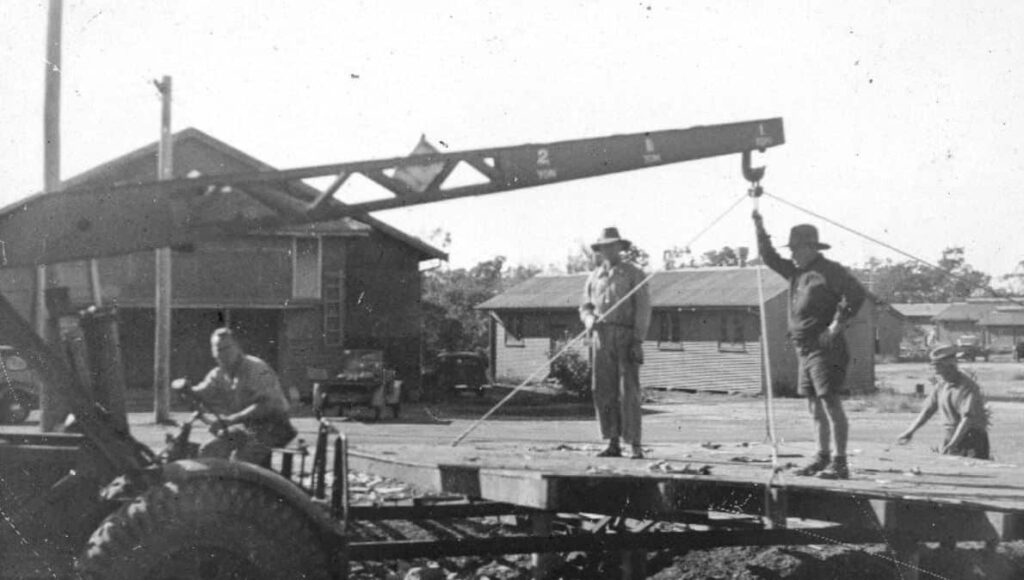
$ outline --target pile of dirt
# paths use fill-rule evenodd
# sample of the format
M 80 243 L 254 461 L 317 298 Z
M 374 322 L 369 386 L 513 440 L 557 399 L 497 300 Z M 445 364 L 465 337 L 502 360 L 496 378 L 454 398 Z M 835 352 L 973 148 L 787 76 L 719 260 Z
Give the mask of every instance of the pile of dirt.
M 658 580 L 728 579 L 733 580 L 810 580 L 829 579 L 833 580 L 888 579 L 900 579 L 900 566 L 883 545 L 854 547 L 837 546 L 815 547 L 724 548 L 696 551 L 673 557 L 671 563 L 649 577 Z M 918 568 L 920 578 L 967 580 L 1009 580 L 1024 576 L 1024 544 L 1014 543 L 1001 545 L 995 550 L 967 546 L 959 549 L 923 548 Z
M 648 578 L 659 580 L 820 580 L 899 579 L 901 567 L 884 545 L 825 545 L 815 546 L 732 547 L 703 550 L 660 550 L 647 554 Z M 533 578 L 532 556 L 521 554 L 498 556 L 473 556 L 369 562 L 352 562 L 349 578 L 356 580 L 414 580 L 436 578 L 444 580 L 527 580 Z M 1007 580 L 1024 577 L 1024 542 L 1002 543 L 992 551 L 979 544 L 961 544 L 956 550 L 931 545 L 922 549 L 919 564 L 921 578 L 941 580 Z M 435 538 L 509 537 L 529 533 L 526 521 L 509 516 L 503 517 L 492 516 L 435 522 L 397 521 L 352 523 L 350 541 L 423 540 Z M 422 490 L 398 481 L 350 471 L 349 480 L 354 505 L 383 505 L 408 502 L 411 498 L 424 496 Z M 563 580 L 589 580 L 618 577 L 620 554 L 572 552 L 560 555 L 552 570 L 552 578 Z M 568 522 L 565 529 L 577 533 L 574 522 Z
M 655 580 L 832 580 L 901 579 L 897 563 L 884 546 L 845 547 L 841 546 L 791 547 L 776 546 L 765 548 L 723 548 L 691 551 L 684 554 L 661 551 L 650 554 L 648 560 L 648 578 Z M 434 577 L 449 580 L 527 580 L 533 578 L 530 557 L 525 555 L 494 557 L 443 558 L 431 561 L 362 562 L 353 564 L 351 578 L 358 580 L 380 579 L 395 580 L 414 580 Z M 921 553 L 919 578 L 942 580 L 1009 580 L 1024 577 L 1024 543 L 1003 544 L 994 551 L 975 546 L 953 550 L 942 548 L 925 548 Z M 552 578 L 563 580 L 589 580 L 618 577 L 619 557 L 615 554 L 593 554 L 574 552 L 565 555 L 554 568 Z

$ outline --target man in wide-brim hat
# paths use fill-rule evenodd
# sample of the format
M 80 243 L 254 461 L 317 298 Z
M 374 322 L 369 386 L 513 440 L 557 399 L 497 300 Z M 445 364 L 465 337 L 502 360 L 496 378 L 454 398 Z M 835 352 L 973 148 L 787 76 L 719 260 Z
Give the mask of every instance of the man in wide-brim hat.
M 789 282 L 788 334 L 798 354 L 798 393 L 808 397 L 808 407 L 814 424 L 817 453 L 813 460 L 796 471 L 796 475 L 814 475 L 828 479 L 848 479 L 849 473 L 846 452 L 848 437 L 848 423 L 840 397 L 850 359 L 843 331 L 849 322 L 858 312 L 866 297 L 866 290 L 843 266 L 824 257 L 820 252 L 831 247 L 820 241 L 817 228 L 809 224 L 795 225 L 790 232 L 788 247 L 791 253 L 791 260 L 783 259 L 774 248 L 764 226 L 760 212 L 754 211 L 753 216 L 762 262 Z
M 987 434 L 988 418 L 984 397 L 978 384 L 959 370 L 957 363 L 957 347 L 947 345 L 933 349 L 929 355 L 932 368 L 938 380 L 935 389 L 929 394 L 920 413 L 908 429 L 899 435 L 896 443 L 905 444 L 911 440 L 915 432 L 921 427 L 940 409 L 945 420 L 945 436 L 940 452 L 944 454 L 965 456 L 980 459 L 990 459 L 989 439 Z
M 643 342 L 647 333 L 651 316 L 650 294 L 645 283 L 646 276 L 640 268 L 622 259 L 622 252 L 630 247 L 630 242 L 620 236 L 616 227 L 607 227 L 591 247 L 600 257 L 600 263 L 592 272 L 585 285 L 582 303 L 579 310 L 582 323 L 591 334 L 593 350 L 593 377 L 592 394 L 602 437 L 607 441 L 607 448 L 598 455 L 604 457 L 618 457 L 622 455 L 620 439 L 630 446 L 631 458 L 643 458 L 641 423 L 641 399 L 639 379 L 639 367 L 643 362 Z

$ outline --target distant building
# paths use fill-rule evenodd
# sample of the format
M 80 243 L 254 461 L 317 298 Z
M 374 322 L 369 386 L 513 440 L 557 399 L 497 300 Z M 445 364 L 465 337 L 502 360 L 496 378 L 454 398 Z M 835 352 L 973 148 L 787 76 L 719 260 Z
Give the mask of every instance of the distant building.
M 330 367 L 342 350 L 349 348 L 380 348 L 402 379 L 418 380 L 420 369 L 421 305 L 420 262 L 447 257 L 443 252 L 370 216 L 323 223 L 240 232 L 214 241 L 197 243 L 186 251 L 174 250 L 172 272 L 172 375 L 199 379 L 214 363 L 209 349 L 208 334 L 219 325 L 231 324 L 250 352 L 265 359 L 278 371 L 289 388 L 308 390 L 307 368 Z M 121 341 L 129 386 L 148 387 L 152 385 L 154 337 L 154 253 L 149 251 L 98 260 L 105 303 L 117 305 L 121 322 Z M 174 134 L 173 157 L 176 177 L 271 170 L 270 166 L 198 130 L 190 128 Z M 156 179 L 157 146 L 150 144 L 64 182 L 66 187 L 99 185 Z M 74 307 L 91 305 L 87 268 L 82 262 L 48 267 L 49 285 L 67 287 Z M 35 273 L 29 269 L 0 269 L 0 280 L 8 300 L 26 316 L 31 313 Z M 241 190 L 221 193 L 206 208 L 211 214 L 242 215 L 252 218 L 272 215 L 271 210 Z M 300 183 L 289 186 L 290 193 L 314 200 L 319 191 Z
M 755 268 L 698 268 L 656 273 L 650 282 L 653 308 L 652 325 L 644 343 L 645 363 L 641 368 L 641 383 L 643 387 L 679 390 L 761 393 L 766 377 L 761 351 L 760 302 Z M 491 313 L 491 365 L 497 378 L 512 381 L 522 380 L 540 369 L 540 379 L 547 375 L 543 367 L 558 344 L 584 331 L 577 315 L 586 274 L 551 276 L 537 276 L 476 307 Z M 787 282 L 770 271 L 764 274 L 769 360 L 774 393 L 795 395 L 797 363 L 794 349 L 786 337 L 788 309 Z M 846 333 L 852 360 L 847 385 L 854 393 L 874 390 L 874 355 L 877 341 L 876 319 L 898 319 L 894 313 L 876 315 L 874 298 L 870 296 Z M 586 352 L 589 346 L 581 344 L 579 351 Z M 885 337 L 886 349 L 892 339 Z
M 906 323 L 904 327 L 903 342 L 905 348 L 924 351 L 939 341 L 938 327 L 934 317 L 950 307 L 950 303 L 898 303 L 891 306 L 903 316 Z
M 1013 305 L 998 308 L 987 312 L 979 318 L 978 325 L 983 329 L 988 342 L 989 349 L 996 352 L 1010 352 L 1019 344 L 1024 342 L 1024 307 Z
M 968 301 L 952 303 L 945 309 L 934 317 L 937 331 L 937 341 L 954 345 L 961 336 L 968 335 L 980 337 L 982 345 L 987 345 L 984 329 L 977 324 L 986 313 L 995 309 L 998 303 L 987 301 Z

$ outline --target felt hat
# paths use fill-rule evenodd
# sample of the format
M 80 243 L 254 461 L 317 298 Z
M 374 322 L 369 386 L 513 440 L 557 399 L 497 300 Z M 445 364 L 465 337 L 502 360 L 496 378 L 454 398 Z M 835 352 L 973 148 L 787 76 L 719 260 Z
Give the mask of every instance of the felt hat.
M 791 228 L 789 242 L 785 247 L 793 247 L 802 245 L 809 246 L 819 249 L 827 249 L 831 246 L 820 242 L 817 228 L 809 224 L 799 224 Z
M 631 246 L 631 242 L 629 240 L 621 238 L 617 228 L 615 227 L 605 227 L 600 238 L 591 244 L 591 249 L 596 250 L 602 246 L 618 243 L 622 244 L 625 249 Z
M 929 354 L 929 359 L 933 364 L 941 361 L 956 361 L 957 347 L 950 345 L 942 345 L 931 350 Z

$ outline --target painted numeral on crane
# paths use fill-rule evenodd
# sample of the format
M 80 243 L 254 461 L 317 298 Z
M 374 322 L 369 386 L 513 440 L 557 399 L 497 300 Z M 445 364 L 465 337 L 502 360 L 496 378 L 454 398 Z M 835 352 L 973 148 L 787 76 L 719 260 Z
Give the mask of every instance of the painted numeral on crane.
M 644 148 L 645 146 L 645 152 L 643 155 L 644 162 L 648 164 L 659 163 L 662 161 L 660 154 L 656 152 L 655 146 L 653 140 L 649 136 L 645 138 Z
M 771 136 L 766 135 L 763 124 L 758 123 L 758 135 L 755 139 L 755 144 L 759 149 L 763 149 L 773 144 L 773 140 Z
M 548 148 L 542 148 L 537 150 L 537 176 L 539 180 L 557 179 L 557 170 L 551 167 L 551 162 Z

